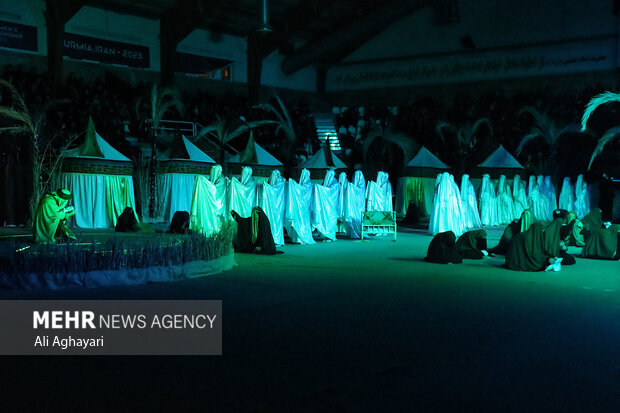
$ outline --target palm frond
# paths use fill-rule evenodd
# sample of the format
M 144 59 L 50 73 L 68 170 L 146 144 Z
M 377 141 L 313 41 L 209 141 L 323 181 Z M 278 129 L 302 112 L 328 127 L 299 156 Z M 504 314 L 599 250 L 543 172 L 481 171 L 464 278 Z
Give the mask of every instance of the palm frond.
M 587 104 L 581 120 L 581 130 L 584 131 L 587 129 L 587 122 L 595 110 L 600 106 L 609 103 L 616 102 L 620 102 L 620 93 L 607 91 L 600 94 L 591 99 Z
M 539 132 L 533 129 L 530 133 L 524 136 L 521 140 L 516 150 L 516 155 L 519 155 L 522 151 L 524 147 L 528 142 L 537 137 L 541 136 Z
M 442 121 L 436 123 L 435 130 L 438 135 L 439 135 L 441 140 L 445 142 L 445 138 L 444 133 L 443 134 L 444 129 L 451 129 L 456 130 L 455 126 L 448 122 Z
M 0 109 L 0 115 L 12 121 L 20 123 L 33 127 L 33 122 L 29 112 L 18 109 L 11 107 L 2 106 Z
M 23 111 L 28 112 L 27 107 L 23 98 L 21 95 L 13 85 L 9 82 L 3 79 L 0 79 L 0 86 L 3 86 L 9 90 L 13 99 L 17 104 L 19 108 Z
M 588 166 L 589 171 L 595 158 L 599 156 L 603 151 L 604 146 L 612 141 L 620 135 L 620 126 L 616 126 L 606 131 L 603 135 L 599 140 L 593 152 Z
M 477 120 L 470 126 L 465 128 L 465 130 L 467 134 L 468 135 L 464 136 L 467 140 L 469 142 L 474 135 L 475 135 L 477 131 L 482 125 L 486 124 L 489 128 L 492 134 L 492 125 L 490 119 L 485 117 L 486 118 L 481 118 Z
M 550 121 L 550 120 L 546 114 L 542 113 L 537 109 L 535 107 L 529 106 L 524 106 L 523 108 L 519 110 L 518 114 L 519 116 L 525 113 L 531 114 L 534 119 L 535 123 L 539 124 L 540 125 L 547 125 Z
M 4 132 L 6 132 L 14 134 L 29 134 L 31 133 L 31 129 L 26 126 L 21 125 L 23 126 L 16 126 L 4 127 L 0 128 L 0 134 Z

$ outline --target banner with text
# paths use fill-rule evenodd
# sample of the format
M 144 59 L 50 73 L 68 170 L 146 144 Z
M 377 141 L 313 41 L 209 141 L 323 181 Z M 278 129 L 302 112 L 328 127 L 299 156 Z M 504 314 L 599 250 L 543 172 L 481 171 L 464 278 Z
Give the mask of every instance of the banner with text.
M 476 81 L 496 79 L 526 77 L 609 70 L 615 69 L 614 53 L 615 43 L 612 39 L 542 47 L 535 47 L 497 52 L 473 53 L 421 58 L 410 60 L 392 60 L 383 62 L 342 64 L 329 69 L 327 75 L 327 90 L 334 91 L 425 84 Z
M 101 39 L 69 33 L 65 33 L 64 38 L 64 55 L 72 59 L 93 61 L 110 64 L 115 64 L 139 68 L 150 68 L 150 63 L 149 48 L 144 46 L 136 45 L 120 42 Z
M 2 334 L 0 341 L 0 355 L 222 355 L 222 301 L 204 300 L 74 300 L 0 300 L 0 330 Z
M 37 29 L 35 26 L 24 25 L 10 22 L 0 21 L 0 47 L 16 49 L 36 52 L 38 50 Z

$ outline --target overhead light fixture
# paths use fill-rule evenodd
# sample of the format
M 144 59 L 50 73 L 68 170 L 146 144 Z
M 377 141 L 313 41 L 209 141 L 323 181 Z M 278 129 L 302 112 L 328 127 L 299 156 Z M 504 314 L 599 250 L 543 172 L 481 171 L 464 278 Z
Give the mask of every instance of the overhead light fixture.
M 269 23 L 268 4 L 268 0 L 258 0 L 261 2 L 260 17 L 260 23 L 256 30 L 258 32 L 269 33 L 274 31 Z

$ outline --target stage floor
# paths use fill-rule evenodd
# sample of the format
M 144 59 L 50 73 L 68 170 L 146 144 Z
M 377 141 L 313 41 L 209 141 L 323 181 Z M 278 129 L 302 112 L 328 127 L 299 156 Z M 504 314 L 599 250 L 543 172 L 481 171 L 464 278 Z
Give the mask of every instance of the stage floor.
M 68 404 L 84 409 L 92 402 L 115 404 L 116 410 L 185 411 L 192 409 L 235 412 L 282 411 L 413 411 L 496 411 L 507 412 L 540 411 L 619 412 L 620 404 L 620 262 L 577 259 L 577 264 L 553 273 L 528 273 L 505 270 L 501 256 L 447 265 L 430 264 L 423 261 L 431 237 L 420 230 L 401 229 L 396 243 L 388 236 L 365 241 L 341 240 L 310 245 L 286 245 L 283 254 L 272 256 L 236 254 L 237 267 L 231 271 L 203 278 L 172 283 L 93 289 L 71 289 L 30 293 L 0 293 L 1 299 L 222 299 L 224 314 L 223 357 L 71 357 L 3 358 L 2 386 L 25 412 L 38 398 L 54 406 Z M 489 246 L 494 246 L 502 233 L 500 228 L 489 230 Z

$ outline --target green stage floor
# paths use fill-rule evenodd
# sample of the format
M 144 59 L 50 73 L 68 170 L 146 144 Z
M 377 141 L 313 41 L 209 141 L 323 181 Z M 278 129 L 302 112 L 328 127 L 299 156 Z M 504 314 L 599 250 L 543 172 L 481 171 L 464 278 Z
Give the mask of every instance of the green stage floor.
M 31 293 L 0 293 L 0 298 L 91 299 L 222 299 L 224 315 L 223 357 L 71 357 L 3 358 L 2 388 L 16 399 L 19 411 L 27 411 L 41 400 L 50 407 L 67 404 L 80 411 L 97 402 L 102 407 L 112 403 L 117 411 L 136 411 L 317 412 L 433 412 L 437 411 L 560 412 L 620 412 L 620 262 L 577 259 L 577 264 L 555 273 L 528 273 L 505 270 L 502 256 L 455 265 L 428 264 L 422 260 L 431 237 L 420 231 L 404 229 L 393 243 L 390 237 L 378 237 L 367 242 L 344 240 L 307 246 L 286 245 L 283 254 L 272 256 L 236 254 L 237 268 L 218 275 L 175 283 L 95 289 L 72 289 Z M 501 230 L 488 230 L 490 247 L 497 243 Z

